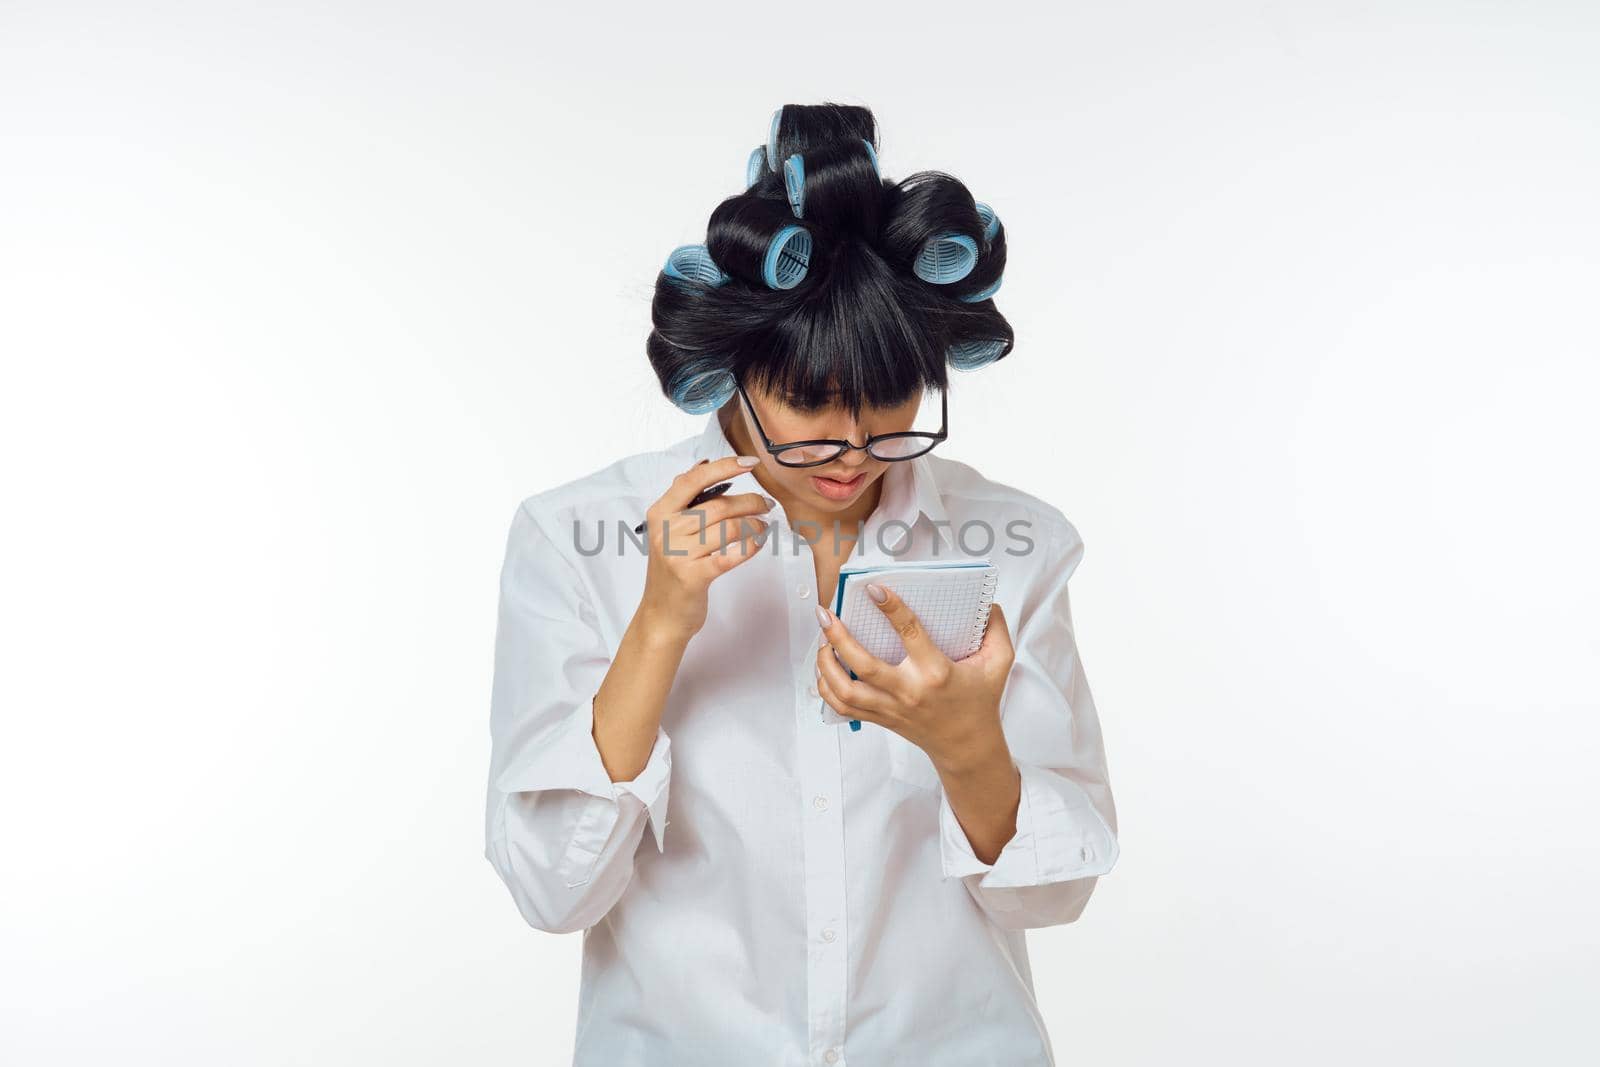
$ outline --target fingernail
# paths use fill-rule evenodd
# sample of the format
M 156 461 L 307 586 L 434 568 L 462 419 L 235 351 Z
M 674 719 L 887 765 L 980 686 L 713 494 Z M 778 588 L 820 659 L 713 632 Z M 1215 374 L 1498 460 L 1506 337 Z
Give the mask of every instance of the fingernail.
M 737 459 L 738 464 L 744 467 L 752 467 L 756 465 L 760 462 L 758 457 L 752 456 L 739 456 Z
M 876 603 L 881 604 L 885 602 L 888 596 L 887 589 L 876 583 L 868 583 L 866 589 L 869 595 Z
M 815 605 L 816 616 L 820 627 L 825 629 L 831 625 L 832 619 L 832 613 L 820 605 Z
M 765 502 L 767 508 L 769 509 L 776 506 L 776 501 L 769 496 L 763 494 L 762 498 Z

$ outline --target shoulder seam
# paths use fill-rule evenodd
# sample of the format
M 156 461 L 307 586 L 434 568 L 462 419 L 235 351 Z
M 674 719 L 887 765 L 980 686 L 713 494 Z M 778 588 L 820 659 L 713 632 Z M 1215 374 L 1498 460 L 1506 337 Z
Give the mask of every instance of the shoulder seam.
M 563 566 L 580 591 L 585 600 L 585 607 L 592 612 L 597 601 L 593 591 L 581 571 L 568 555 L 560 547 L 543 517 L 531 505 L 539 494 L 525 499 L 519 504 L 519 510 L 523 512 L 539 531 L 549 545 L 551 553 L 561 560 Z

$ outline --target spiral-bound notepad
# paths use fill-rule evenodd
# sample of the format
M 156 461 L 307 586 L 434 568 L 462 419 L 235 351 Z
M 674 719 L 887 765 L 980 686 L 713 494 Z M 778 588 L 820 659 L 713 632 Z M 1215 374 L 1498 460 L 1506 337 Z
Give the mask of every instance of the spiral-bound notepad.
M 998 578 L 998 570 L 988 559 L 952 559 L 948 560 L 899 560 L 876 564 L 846 565 L 840 572 L 832 609 L 857 641 L 873 655 L 890 664 L 899 664 L 906 656 L 904 645 L 887 617 L 866 593 L 865 585 L 873 581 L 894 591 L 919 619 L 936 646 L 954 661 L 978 651 L 988 620 Z M 821 719 L 826 724 L 850 724 L 851 730 L 860 730 L 860 720 L 846 720 L 823 701 Z

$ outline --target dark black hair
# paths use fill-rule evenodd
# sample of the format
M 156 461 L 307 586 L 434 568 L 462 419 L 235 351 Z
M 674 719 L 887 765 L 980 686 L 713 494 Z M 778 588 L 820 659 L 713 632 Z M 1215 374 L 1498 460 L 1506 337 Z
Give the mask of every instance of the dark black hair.
M 826 104 L 784 106 L 777 118 L 774 153 L 778 168 L 751 159 L 752 186 L 718 205 L 711 216 L 704 248 L 727 281 L 717 284 L 660 274 L 656 280 L 647 353 L 665 395 L 676 403 L 709 380 L 720 397 L 734 380 L 777 394 L 791 405 L 811 412 L 841 402 L 856 416 L 862 404 L 895 407 L 923 389 L 945 387 L 950 364 L 967 368 L 1008 355 L 1014 333 L 991 299 L 962 300 L 993 289 L 1005 267 L 1005 232 L 981 216 L 974 198 L 960 181 L 940 171 L 920 171 L 896 182 L 880 177 L 876 170 L 877 122 L 867 107 Z M 925 243 L 941 234 L 966 234 L 978 248 L 977 262 L 961 281 L 941 285 L 922 280 L 912 269 Z M 774 289 L 763 280 L 763 264 L 773 236 L 786 226 L 800 226 L 813 243 L 804 278 L 791 289 Z M 804 157 L 803 217 L 796 217 L 786 188 L 783 161 L 796 152 Z M 955 353 L 987 350 L 978 360 L 956 358 Z

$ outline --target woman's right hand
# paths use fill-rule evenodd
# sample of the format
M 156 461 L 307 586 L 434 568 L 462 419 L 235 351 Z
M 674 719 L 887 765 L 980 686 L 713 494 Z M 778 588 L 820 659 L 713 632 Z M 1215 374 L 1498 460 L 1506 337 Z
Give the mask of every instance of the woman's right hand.
M 668 490 L 645 511 L 649 554 L 645 588 L 637 614 L 654 630 L 660 629 L 686 642 L 703 627 L 707 615 L 709 586 L 717 577 L 753 557 L 764 542 L 770 524 L 759 516 L 769 510 L 773 502 L 761 493 L 724 494 L 687 510 L 690 502 L 702 490 L 748 471 L 736 455 L 713 461 L 703 461 L 677 475 Z

